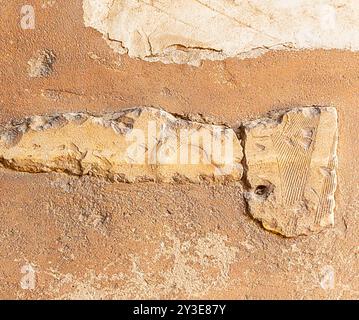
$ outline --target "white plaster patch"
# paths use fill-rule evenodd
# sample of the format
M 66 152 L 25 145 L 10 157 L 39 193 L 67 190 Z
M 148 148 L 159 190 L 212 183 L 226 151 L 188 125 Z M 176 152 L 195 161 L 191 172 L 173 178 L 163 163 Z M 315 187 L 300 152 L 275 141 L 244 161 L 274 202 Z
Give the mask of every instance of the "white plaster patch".
M 317 2 L 310 0 L 258 0 L 254 1 L 240 0 L 161 0 L 83 0 L 85 26 L 94 28 L 102 33 L 112 48 L 121 53 L 128 53 L 130 57 L 140 58 L 149 61 L 161 61 L 165 63 L 171 63 L 199 65 L 202 60 L 220 60 L 230 57 L 246 58 L 256 56 L 270 50 L 330 49 L 359 50 L 359 35 L 357 31 L 359 22 L 359 6 L 356 0 L 324 0 Z

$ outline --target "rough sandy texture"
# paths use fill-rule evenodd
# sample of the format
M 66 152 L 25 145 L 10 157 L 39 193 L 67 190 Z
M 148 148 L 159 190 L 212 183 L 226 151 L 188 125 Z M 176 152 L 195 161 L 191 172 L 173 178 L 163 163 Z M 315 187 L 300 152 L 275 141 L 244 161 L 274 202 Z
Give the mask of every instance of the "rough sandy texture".
M 317 234 L 287 239 L 267 231 L 246 214 L 242 187 L 238 185 L 180 185 L 145 183 L 140 185 L 116 184 L 89 177 L 78 178 L 60 174 L 30 174 L 0 169 L 0 298 L 7 298 L 126 297 L 167 298 L 186 297 L 209 298 L 332 298 L 359 298 L 359 280 L 358 276 L 359 180 L 357 131 L 359 96 L 359 53 L 331 51 L 270 52 L 255 59 L 215 61 L 205 62 L 198 69 L 187 65 L 167 65 L 132 59 L 125 55 L 120 56 L 109 49 L 97 31 L 84 27 L 82 1 L 55 0 L 50 7 L 46 1 L 33 0 L 37 24 L 34 30 L 21 30 L 18 16 L 24 1 L 1 1 L 0 38 L 0 81 L 4 88 L 0 92 L 0 124 L 33 115 L 84 111 L 98 113 L 113 112 L 135 105 L 160 106 L 169 112 L 230 126 L 238 126 L 238 120 L 258 118 L 270 110 L 315 105 L 337 107 L 339 123 L 338 165 L 338 189 L 336 193 L 336 225 Z M 27 63 L 38 50 L 52 49 L 57 58 L 51 76 L 44 78 L 29 78 Z M 34 291 L 21 288 L 24 266 L 34 266 L 36 285 Z
M 48 77 L 53 71 L 53 65 L 56 61 L 56 57 L 54 53 L 50 50 L 43 50 L 38 52 L 28 61 L 29 69 L 29 76 L 34 78 L 39 77 Z
M 359 50 L 359 37 L 356 31 L 358 27 L 359 13 L 356 0 L 323 0 L 319 1 L 303 0 L 259 0 L 255 1 L 241 0 L 161 0 L 83 0 L 85 24 L 100 31 L 112 48 L 121 53 L 127 53 L 132 57 L 138 57 L 148 61 L 161 61 L 167 63 L 186 63 L 197 65 L 203 60 L 219 60 L 231 57 L 243 58 L 256 56 L 270 50 L 305 49 L 336 49 Z

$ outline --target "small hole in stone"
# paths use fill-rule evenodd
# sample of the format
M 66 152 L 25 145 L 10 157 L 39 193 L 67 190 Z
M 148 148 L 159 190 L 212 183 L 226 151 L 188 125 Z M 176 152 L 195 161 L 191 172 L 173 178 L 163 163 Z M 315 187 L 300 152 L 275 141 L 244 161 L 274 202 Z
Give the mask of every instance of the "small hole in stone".
M 262 196 L 267 194 L 268 192 L 268 187 L 264 185 L 261 185 L 257 186 L 255 190 L 255 194 L 258 195 Z
M 270 183 L 267 184 L 269 185 L 258 185 L 255 189 L 254 193 L 259 196 L 265 199 L 267 199 L 269 195 L 273 192 L 274 188 L 274 186 Z

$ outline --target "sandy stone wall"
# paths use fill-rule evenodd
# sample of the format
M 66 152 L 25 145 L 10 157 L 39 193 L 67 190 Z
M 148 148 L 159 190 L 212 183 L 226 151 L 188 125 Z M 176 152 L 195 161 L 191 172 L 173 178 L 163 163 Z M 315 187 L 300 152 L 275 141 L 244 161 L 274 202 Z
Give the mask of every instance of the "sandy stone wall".
M 358 215 L 359 209 L 357 124 L 358 120 L 359 54 L 355 52 L 355 37 L 335 36 L 335 29 L 326 49 L 282 51 L 269 50 L 257 57 L 242 59 L 236 56 L 218 60 L 204 59 L 202 48 L 193 67 L 185 50 L 185 64 L 146 61 L 133 53 L 119 54 L 108 46 L 101 32 L 85 26 L 83 1 L 31 1 L 31 11 L 22 0 L 0 1 L 0 81 L 2 88 L 0 95 L 1 157 L 12 148 L 22 147 L 22 157 L 27 161 L 36 154 L 47 164 L 48 152 L 41 152 L 41 145 L 54 137 L 45 130 L 27 130 L 21 139 L 11 130 L 25 124 L 23 119 L 32 119 L 34 128 L 45 126 L 56 115 L 82 114 L 97 117 L 119 113 L 138 106 L 161 109 L 178 119 L 207 126 L 219 126 L 235 130 L 236 137 L 246 137 L 245 164 L 240 181 L 213 182 L 205 179 L 199 183 L 141 181 L 129 183 L 88 175 L 72 175 L 67 172 L 31 172 L 7 164 L 0 169 L 0 297 L 29 299 L 104 298 L 229 298 L 233 299 L 294 298 L 304 299 L 315 298 L 339 299 L 359 297 L 358 262 Z M 283 163 L 282 172 L 294 172 L 311 158 L 309 181 L 315 179 L 314 191 L 323 190 L 327 193 L 318 211 L 315 206 L 300 207 L 302 196 L 313 200 L 315 192 L 309 190 L 290 194 L 288 187 L 274 188 L 278 183 L 271 156 L 292 145 L 293 161 Z M 323 5 L 334 6 L 339 26 L 345 26 L 358 11 L 352 1 L 323 1 Z M 55 130 L 79 144 L 87 131 L 61 131 L 67 127 L 56 121 Z M 329 112 L 306 117 L 292 110 L 312 109 L 326 107 Z M 273 198 L 284 195 L 290 212 L 273 208 Z M 295 124 L 285 139 L 278 138 L 288 124 Z M 266 137 L 257 136 L 257 129 L 268 125 Z M 309 212 L 315 228 L 308 227 L 305 212 Z M 301 223 L 292 224 L 288 214 L 295 215 Z M 109 128 L 101 125 L 100 139 Z M 306 1 L 295 1 L 299 7 L 308 5 Z M 293 12 L 293 8 L 281 8 L 282 12 Z M 313 17 L 311 27 L 319 22 Z M 303 186 L 300 179 L 294 185 Z M 277 232 L 288 233 L 286 238 Z M 259 159 L 267 159 L 267 166 Z M 268 155 L 259 157 L 261 151 Z

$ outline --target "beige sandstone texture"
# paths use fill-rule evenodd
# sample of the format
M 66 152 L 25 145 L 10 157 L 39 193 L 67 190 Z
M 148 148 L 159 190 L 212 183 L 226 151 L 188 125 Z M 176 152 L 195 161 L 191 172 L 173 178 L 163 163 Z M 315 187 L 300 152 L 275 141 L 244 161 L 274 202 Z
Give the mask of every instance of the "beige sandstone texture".
M 336 151 L 337 147 L 337 114 L 335 108 L 324 108 L 312 107 L 291 110 L 287 112 L 277 112 L 270 117 L 245 124 L 246 181 L 251 189 L 246 195 L 252 217 L 260 220 L 265 228 L 287 236 L 295 236 L 334 225 L 334 193 L 336 189 L 337 179 L 336 175 L 337 159 Z
M 16 125 L 10 125 L 0 133 L 0 166 L 26 172 L 64 172 L 79 176 L 90 175 L 104 177 L 113 181 L 132 182 L 146 181 L 165 182 L 199 182 L 204 179 L 221 181 L 230 180 L 240 180 L 242 175 L 242 148 L 239 140 L 233 130 L 223 126 L 209 125 L 178 118 L 162 110 L 148 107 L 139 107 L 101 116 L 96 116 L 83 113 L 70 113 L 51 116 L 36 116 L 24 119 Z
M 177 119 L 234 129 L 238 137 L 245 137 L 245 124 L 254 121 L 253 131 L 261 120 L 264 124 L 273 123 L 269 135 L 282 128 L 279 115 L 304 106 L 323 106 L 336 108 L 338 135 L 335 204 L 335 224 L 330 227 L 324 223 L 331 215 L 330 207 L 323 216 L 323 225 L 314 224 L 312 212 L 304 224 L 298 223 L 297 236 L 281 236 L 278 226 L 286 224 L 279 208 L 277 231 L 264 229 L 259 217 L 270 218 L 273 213 L 268 202 L 250 203 L 248 195 L 255 192 L 256 183 L 249 185 L 248 180 L 258 178 L 244 152 L 242 181 L 216 181 L 201 179 L 200 183 L 116 182 L 101 176 L 78 175 L 52 171 L 40 173 L 22 172 L 13 167 L 0 168 L 0 299 L 194 299 L 359 299 L 359 162 L 358 126 L 359 118 L 359 53 L 354 50 L 267 50 L 257 58 L 209 60 L 206 52 L 199 48 L 206 56 L 198 68 L 188 64 L 150 62 L 117 53 L 109 47 L 98 31 L 84 25 L 83 0 L 33 0 L 29 2 L 0 0 L 0 125 L 3 132 L 36 115 L 43 115 L 45 120 L 57 115 L 82 114 L 101 118 L 121 112 L 135 106 L 152 106 L 166 111 Z M 29 61 L 41 68 L 49 65 L 47 59 L 38 59 L 41 52 L 51 52 L 56 58 L 47 76 L 31 77 Z M 35 13 L 35 29 L 21 29 L 21 9 L 24 4 L 32 5 Z M 348 18 L 356 14 L 358 6 L 352 1 L 343 1 L 335 6 L 337 17 L 346 12 Z M 347 42 L 347 35 L 356 30 L 357 19 L 351 19 L 352 28 L 339 35 L 333 30 L 331 41 L 336 44 Z M 293 17 L 281 34 L 292 28 L 289 24 L 312 27 L 293 6 Z M 263 1 L 250 1 L 248 5 L 254 6 L 253 15 L 261 23 L 266 19 L 254 5 Z M 26 132 L 21 143 L 25 142 L 27 134 L 51 137 L 48 130 Z M 265 179 L 277 186 L 276 176 L 267 171 Z M 283 4 L 301 6 L 305 1 L 282 1 Z M 99 126 L 102 135 L 115 131 Z M 329 1 L 312 1 L 318 8 Z M 324 179 L 318 172 L 318 188 Z M 334 125 L 326 135 L 336 134 Z M 273 195 L 279 195 L 279 188 L 273 188 Z M 264 194 L 267 189 L 260 187 L 257 191 Z M 324 141 L 315 139 L 316 147 Z M 228 0 L 228 8 L 236 2 Z M 196 58 L 191 63 L 197 64 L 200 59 Z M 303 193 L 311 200 L 311 194 Z
M 197 65 L 204 59 L 216 60 L 231 57 L 248 57 L 257 55 L 269 50 L 290 49 L 314 49 L 318 48 L 355 50 L 359 49 L 358 23 L 359 13 L 356 0 L 323 0 L 319 1 L 305 0 L 260 0 L 254 1 L 240 0 L 95 0 L 83 0 L 85 24 L 100 31 L 115 50 L 149 61 L 161 61 L 167 63 L 187 63 Z

